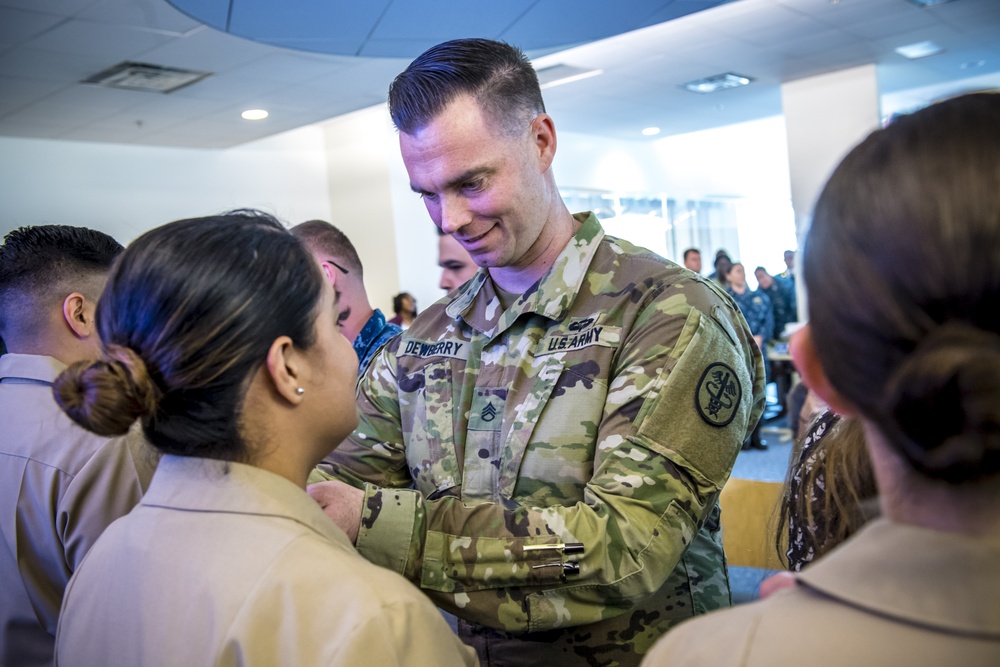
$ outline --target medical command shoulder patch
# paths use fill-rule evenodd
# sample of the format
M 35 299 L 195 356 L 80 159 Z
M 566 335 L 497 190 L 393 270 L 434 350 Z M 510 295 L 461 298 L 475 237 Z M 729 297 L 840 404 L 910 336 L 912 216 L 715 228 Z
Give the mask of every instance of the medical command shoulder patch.
M 703 373 L 697 386 L 695 398 L 695 406 L 703 420 L 714 427 L 723 427 L 727 425 L 734 419 L 742 397 L 742 389 L 738 376 L 734 370 L 725 364 L 716 362 L 709 365 Z

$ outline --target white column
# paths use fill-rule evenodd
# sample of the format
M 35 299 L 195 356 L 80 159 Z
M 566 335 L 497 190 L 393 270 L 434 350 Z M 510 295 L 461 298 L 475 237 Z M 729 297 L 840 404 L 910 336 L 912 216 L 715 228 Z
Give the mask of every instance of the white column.
M 811 218 L 813 206 L 830 174 L 846 153 L 880 125 L 879 99 L 875 65 L 866 65 L 854 68 L 785 83 L 782 87 L 782 99 L 788 142 L 790 181 L 798 242 L 801 249 Z M 806 319 L 805 281 L 796 279 L 801 322 Z

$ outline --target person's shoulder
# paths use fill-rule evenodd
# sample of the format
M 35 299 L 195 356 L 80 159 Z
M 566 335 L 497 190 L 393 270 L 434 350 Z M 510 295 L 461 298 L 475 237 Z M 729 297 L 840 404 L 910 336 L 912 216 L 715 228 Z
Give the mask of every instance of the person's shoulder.
M 632 299 L 636 293 L 647 293 L 661 299 L 669 299 L 673 306 L 683 311 L 685 305 L 708 313 L 718 306 L 726 307 L 728 300 L 725 289 L 709 278 L 696 274 L 650 250 L 614 236 L 605 236 L 591 269 L 592 274 L 606 274 L 608 289 L 623 294 L 628 291 Z
M 294 538 L 289 540 L 282 551 L 276 554 L 273 569 L 275 580 L 291 582 L 297 585 L 328 587 L 342 597 L 358 597 L 358 605 L 362 602 L 381 605 L 393 597 L 414 597 L 410 593 L 422 597 L 414 586 L 397 573 L 374 565 L 349 546 L 336 542 L 310 529 L 303 527 Z
M 745 604 L 703 615 L 682 623 L 656 643 L 643 662 L 643 667 L 666 665 L 689 666 L 706 666 L 745 665 L 751 653 L 763 664 L 784 664 L 797 643 L 796 637 L 809 631 L 818 614 L 822 613 L 814 596 L 797 586 L 774 593 L 769 599 Z

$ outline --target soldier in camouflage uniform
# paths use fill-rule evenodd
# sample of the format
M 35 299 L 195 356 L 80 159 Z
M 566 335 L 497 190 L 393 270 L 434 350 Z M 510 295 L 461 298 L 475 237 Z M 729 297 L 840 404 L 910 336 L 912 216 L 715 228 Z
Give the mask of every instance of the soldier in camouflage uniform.
M 485 271 L 419 315 L 411 327 L 384 347 L 358 385 L 359 427 L 312 476 L 339 479 L 310 488 L 315 498 L 355 539 L 362 555 L 415 581 L 440 606 L 458 616 L 461 637 L 476 648 L 484 665 L 636 665 L 657 638 L 679 621 L 731 603 L 719 530 L 718 496 L 743 441 L 764 408 L 761 357 L 738 310 L 721 288 L 629 243 L 606 236 L 593 214 L 570 215 L 558 194 L 550 168 L 556 145 L 552 119 L 544 113 L 533 69 L 516 48 L 485 40 L 461 40 L 433 47 L 395 81 L 389 99 L 412 187 L 423 196 L 434 223 L 460 241 Z M 498 69 L 518 72 L 536 103 L 527 103 L 495 81 Z M 415 85 L 421 106 L 435 94 L 442 99 L 413 120 L 401 86 Z M 428 92 L 421 72 L 443 73 L 462 80 Z M 493 90 L 504 104 L 490 104 Z

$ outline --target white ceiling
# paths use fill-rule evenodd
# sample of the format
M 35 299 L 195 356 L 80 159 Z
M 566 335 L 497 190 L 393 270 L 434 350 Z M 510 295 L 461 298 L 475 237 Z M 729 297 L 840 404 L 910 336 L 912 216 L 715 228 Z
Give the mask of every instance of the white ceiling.
M 246 40 L 199 24 L 162 0 L 0 0 L 0 135 L 188 147 L 228 147 L 384 102 L 388 84 L 410 59 L 337 56 L 295 51 Z M 867 63 L 877 64 L 880 88 L 896 106 L 916 105 L 932 97 L 974 87 L 1000 86 L 1000 0 L 961 0 L 923 10 L 904 0 L 738 0 L 660 24 L 535 58 L 537 68 L 559 64 L 604 70 L 602 75 L 545 90 L 546 104 L 561 130 L 639 140 L 642 127 L 661 126 L 664 136 L 781 114 L 781 83 Z M 210 77 L 168 95 L 80 85 L 82 79 L 125 60 L 214 72 Z M 731 70 L 756 79 L 750 86 L 702 96 L 679 88 L 683 82 Z M 895 47 L 931 39 L 944 48 L 944 53 L 911 62 L 893 52 Z M 650 0 L 650 6 L 699 9 L 715 3 L 704 0 Z M 526 4 L 564 7 L 561 21 L 570 26 L 580 19 L 565 0 L 537 0 Z M 243 121 L 238 114 L 247 108 L 265 108 L 272 114 L 265 121 Z M 457 6 L 455 0 L 423 0 L 419 5 L 433 16 L 436 7 Z M 442 38 L 468 36 L 443 30 Z

